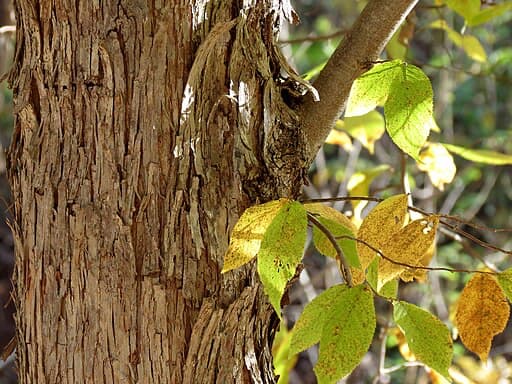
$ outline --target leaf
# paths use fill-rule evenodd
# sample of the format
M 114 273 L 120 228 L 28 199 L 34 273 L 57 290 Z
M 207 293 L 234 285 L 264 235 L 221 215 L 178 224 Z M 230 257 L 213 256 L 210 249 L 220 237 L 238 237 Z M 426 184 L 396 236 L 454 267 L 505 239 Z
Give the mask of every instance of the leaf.
M 241 216 L 232 231 L 229 245 L 224 260 L 224 265 L 221 274 L 239 267 L 251 261 L 257 254 L 259 250 L 263 236 L 271 222 L 282 208 L 289 203 L 289 199 L 280 199 L 253 206 L 247 209 Z
M 446 5 L 462 16 L 463 16 L 466 22 L 470 22 L 473 17 L 480 12 L 480 0 L 446 0 Z
M 439 29 L 446 31 L 448 38 L 456 45 L 464 50 L 469 57 L 476 61 L 480 62 L 484 62 L 488 59 L 485 51 L 483 47 L 477 38 L 471 35 L 466 34 L 462 35 L 457 32 L 448 26 L 445 20 L 437 20 L 429 24 L 430 28 Z
M 290 344 L 292 336 L 292 334 L 286 327 L 285 323 L 281 321 L 279 329 L 275 336 L 272 348 L 272 352 L 274 369 L 274 374 L 279 377 L 277 384 L 284 384 L 289 382 L 289 374 L 295 365 L 298 359 L 298 356 L 289 357 Z
M 399 60 L 392 61 L 378 64 L 358 78 L 353 84 L 345 112 L 345 117 L 363 115 L 373 110 L 379 105 L 384 105 L 384 111 L 386 123 L 386 129 L 392 139 L 399 148 L 416 159 L 420 149 L 425 143 L 431 129 L 436 127 L 433 115 L 433 93 L 430 81 L 421 69 Z
M 361 241 L 357 241 L 357 249 L 361 265 L 363 272 L 377 255 L 377 253 L 362 242 L 364 242 L 379 250 L 393 234 L 401 229 L 405 223 L 407 218 L 407 195 L 402 194 L 388 198 L 380 203 L 370 212 L 361 225 L 358 231 L 358 237 Z
M 448 184 L 452 182 L 456 172 L 456 167 L 453 158 L 443 145 L 436 143 L 429 143 L 425 149 L 420 154 L 418 162 L 417 160 L 417 165 L 420 170 L 428 173 L 430 179 L 433 185 L 443 192 L 444 189 L 444 184 Z
M 302 352 L 320 341 L 322 333 L 323 325 L 332 310 L 338 299 L 348 288 L 346 285 L 335 285 L 324 291 L 309 303 L 305 307 L 301 315 L 295 324 L 292 332 L 292 336 L 290 346 L 289 356 Z
M 512 268 L 510 268 L 502 272 L 497 275 L 497 279 L 498 283 L 507 297 L 509 301 L 512 301 Z
M 393 315 L 396 323 L 405 335 L 408 345 L 418 360 L 424 363 L 441 374 L 449 380 L 448 368 L 450 367 L 453 354 L 453 345 L 449 330 L 439 319 L 428 312 L 410 303 L 396 301 L 393 303 L 394 309 Z
M 375 109 L 378 105 L 383 105 L 387 98 L 395 75 L 396 70 L 400 68 L 402 62 L 398 60 L 378 64 L 362 75 L 353 83 L 345 111 L 345 117 L 357 116 L 364 115 Z
M 329 230 L 334 237 L 347 236 L 354 238 L 357 230 L 353 223 L 344 215 L 338 211 L 330 207 L 318 203 L 316 204 L 305 204 L 305 207 L 308 211 L 317 215 L 316 219 Z M 313 228 L 313 239 L 315 246 L 319 252 L 326 256 L 336 258 L 336 251 L 330 240 L 327 237 L 320 229 L 315 226 Z M 342 250 L 348 262 L 351 267 L 360 267 L 355 241 L 350 239 L 339 239 L 337 242 Z
M 478 355 L 482 361 L 486 361 L 490 350 L 493 337 L 504 330 L 508 320 L 510 311 L 507 299 L 499 285 L 493 277 L 487 274 L 475 274 L 464 288 L 460 296 L 457 307 L 455 318 L 455 323 L 458 329 L 462 341 L 466 348 Z
M 420 265 L 419 263 L 422 258 L 429 249 L 434 241 L 439 220 L 438 216 L 433 215 L 428 217 L 416 220 L 410 223 L 402 229 L 394 234 L 381 248 L 383 255 L 379 262 L 378 285 L 379 289 L 389 281 L 397 277 L 408 268 L 402 264 L 413 265 Z
M 488 150 L 470 149 L 454 145 L 448 144 L 441 144 L 451 152 L 464 158 L 471 161 L 481 163 L 495 165 L 507 165 L 512 164 L 512 156 L 501 153 Z
M 426 142 L 431 129 L 435 126 L 433 115 L 433 90 L 429 79 L 420 68 L 404 63 L 401 66 L 401 70 L 394 78 L 390 89 L 388 98 L 384 106 L 384 110 L 386 121 L 386 129 L 395 144 L 404 152 L 417 160 L 420 150 Z
M 409 282 L 415 279 L 420 282 L 425 282 L 427 278 L 427 270 L 422 268 L 418 268 L 414 269 L 410 268 L 406 268 L 399 276 L 402 281 Z M 434 255 L 436 249 L 435 242 L 432 242 L 431 246 L 427 251 L 421 258 L 417 264 L 420 267 L 428 267 Z
M 344 130 L 354 138 L 360 141 L 363 146 L 372 154 L 374 153 L 374 143 L 381 138 L 385 130 L 385 124 L 383 116 L 377 111 L 374 110 L 366 114 L 360 116 L 346 117 L 342 120 L 338 120 L 336 123 L 336 127 Z
M 360 285 L 355 287 L 346 289 L 342 294 L 337 297 L 330 314 L 322 327 L 322 335 L 320 341 L 320 346 L 318 362 L 314 368 L 319 384 L 334 383 L 352 371 L 359 363 L 368 350 L 374 335 L 376 323 L 374 302 L 372 293 L 365 286 Z
M 349 151 L 352 147 L 352 142 L 349 136 L 346 132 L 341 131 L 337 129 L 332 129 L 329 134 L 325 142 L 325 143 L 330 144 L 337 145 L 344 149 L 344 150 Z
M 373 289 L 378 292 L 382 296 L 390 298 L 394 298 L 397 296 L 398 288 L 398 280 L 394 279 L 388 282 L 378 290 L 378 271 L 379 261 L 376 257 L 369 266 L 367 270 L 366 279 Z
M 509 10 L 512 9 L 512 2 L 505 2 L 507 3 L 496 4 L 482 10 L 471 19 L 467 24 L 471 26 L 476 26 L 482 24 L 491 20 L 492 19 L 502 15 Z
M 258 273 L 263 284 L 265 292 L 279 317 L 281 317 L 280 310 L 280 302 L 287 284 L 290 279 L 294 276 L 297 266 L 302 259 L 306 237 L 307 229 L 307 218 L 306 211 L 302 204 L 291 200 L 277 215 L 270 224 L 262 239 L 261 245 L 257 260 Z

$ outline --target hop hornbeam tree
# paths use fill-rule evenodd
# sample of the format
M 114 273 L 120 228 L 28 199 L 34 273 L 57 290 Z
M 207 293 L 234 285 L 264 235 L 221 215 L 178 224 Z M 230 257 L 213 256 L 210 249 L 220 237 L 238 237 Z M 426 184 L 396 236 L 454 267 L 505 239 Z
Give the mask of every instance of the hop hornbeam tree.
M 16 249 L 17 356 L 21 383 L 274 383 L 272 343 L 282 315 L 283 298 L 300 269 L 309 228 L 317 250 L 338 263 L 342 283 L 328 288 L 306 306 L 279 356 L 282 363 L 315 344 L 320 347 L 315 373 L 320 383 L 333 383 L 350 373 L 360 362 L 374 337 L 377 316 L 374 298 L 393 306 L 393 320 L 417 360 L 449 381 L 453 346 L 451 331 L 435 315 L 398 297 L 398 281 L 424 280 L 425 271 L 445 270 L 473 275 L 462 292 L 454 320 L 464 346 L 486 360 L 493 337 L 502 331 L 510 314 L 507 299 L 511 299 L 512 271 L 430 267 L 437 232 L 442 228 L 487 245 L 459 227 L 457 217 L 425 212 L 413 206 L 406 189 L 384 200 L 368 197 L 368 183 L 390 167 L 386 164 L 364 171 L 351 181 L 350 194 L 332 200 L 351 200 L 354 208 L 352 218 L 320 201 L 299 199 L 310 166 L 324 142 L 345 142 L 355 137 L 372 152 L 376 141 L 385 133 L 440 188 L 452 181 L 455 170 L 452 155 L 495 165 L 512 164 L 512 158 L 506 154 L 428 140 L 430 131 L 439 129 L 433 116 L 433 92 L 430 80 L 420 67 L 407 60 L 405 40 L 417 0 L 369 0 L 328 61 L 303 77 L 296 73 L 279 48 L 278 34 L 282 24 L 299 22 L 288 0 L 153 1 L 125 0 L 117 2 L 17 0 L 16 5 L 16 53 L 9 79 L 14 94 L 15 126 L 9 157 L 9 173 L 15 202 L 13 227 Z M 446 7 L 465 23 L 460 30 L 440 19 L 427 26 L 443 34 L 474 61 L 485 61 L 485 50 L 468 29 L 497 19 L 511 8 L 511 3 L 483 4 L 476 0 L 435 1 L 432 8 Z M 367 201 L 380 202 L 368 215 L 362 214 Z

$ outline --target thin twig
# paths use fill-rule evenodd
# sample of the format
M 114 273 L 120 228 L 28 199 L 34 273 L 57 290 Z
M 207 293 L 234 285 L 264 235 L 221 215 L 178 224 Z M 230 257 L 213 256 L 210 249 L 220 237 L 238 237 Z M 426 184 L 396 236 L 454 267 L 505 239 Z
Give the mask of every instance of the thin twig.
M 397 261 L 392 259 L 385 255 L 378 249 L 367 242 L 361 239 L 346 235 L 336 236 L 336 239 L 347 239 L 359 242 L 363 244 L 375 252 L 384 259 L 394 264 L 413 269 L 419 269 L 433 271 L 446 271 L 452 273 L 475 273 L 495 275 L 498 273 L 494 271 L 466 270 L 467 269 L 454 269 L 446 267 L 430 267 L 418 265 L 414 265 Z
M 352 288 L 353 284 L 352 277 L 349 264 L 343 252 L 332 233 L 310 213 L 308 213 L 308 218 L 310 222 L 314 225 L 321 231 L 322 231 L 333 246 L 336 252 L 336 258 L 340 265 L 342 274 L 348 286 Z

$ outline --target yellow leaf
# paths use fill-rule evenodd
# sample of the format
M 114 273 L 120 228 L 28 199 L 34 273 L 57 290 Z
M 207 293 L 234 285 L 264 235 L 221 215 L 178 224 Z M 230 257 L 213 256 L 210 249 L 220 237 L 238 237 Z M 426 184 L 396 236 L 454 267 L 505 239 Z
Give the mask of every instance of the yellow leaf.
M 469 57 L 476 61 L 481 62 L 487 62 L 487 56 L 485 51 L 483 47 L 479 41 L 475 36 L 469 35 L 462 36 L 461 46 Z
M 407 195 L 402 194 L 388 198 L 377 205 L 368 215 L 362 223 L 358 231 L 358 238 L 362 240 L 357 242 L 357 249 L 362 269 L 364 272 L 372 261 L 378 254 L 363 243 L 364 241 L 376 249 L 380 249 L 394 233 L 398 232 L 403 226 L 407 219 Z M 355 284 L 362 282 L 354 279 Z
M 464 288 L 458 302 L 455 318 L 455 323 L 458 329 L 462 341 L 466 348 L 478 355 L 482 361 L 486 361 L 490 350 L 493 337 L 504 330 L 508 320 L 510 311 L 507 299 L 494 277 L 488 274 L 475 274 Z
M 430 179 L 433 185 L 442 191 L 444 189 L 444 185 L 452 182 L 456 172 L 456 167 L 453 158 L 446 148 L 442 145 L 437 143 L 429 143 L 427 147 L 421 152 L 417 165 L 420 170 L 428 173 Z
M 427 269 L 418 269 L 406 268 L 406 270 L 399 275 L 400 279 L 404 281 L 409 282 L 415 279 L 420 282 L 425 282 L 427 278 Z M 427 267 L 430 263 L 434 255 L 436 242 L 432 242 L 431 246 L 418 262 L 417 265 L 423 267 Z
M 285 199 L 279 199 L 251 207 L 246 210 L 235 225 L 232 231 L 229 246 L 224 258 L 224 265 L 221 272 L 223 273 L 239 267 L 251 261 L 257 254 L 259 250 L 263 236 L 270 224 L 277 214 L 291 200 Z
M 351 150 L 352 146 L 352 142 L 349 136 L 346 132 L 341 131 L 337 129 L 332 129 L 327 138 L 325 142 L 324 143 L 337 145 L 341 147 L 345 150 L 347 151 Z
M 435 235 L 439 220 L 437 216 L 433 215 L 412 222 L 396 233 L 380 248 L 383 255 L 379 262 L 378 279 L 378 289 L 391 280 L 403 273 L 408 268 L 402 264 L 413 265 L 420 265 L 420 261 L 435 240 Z

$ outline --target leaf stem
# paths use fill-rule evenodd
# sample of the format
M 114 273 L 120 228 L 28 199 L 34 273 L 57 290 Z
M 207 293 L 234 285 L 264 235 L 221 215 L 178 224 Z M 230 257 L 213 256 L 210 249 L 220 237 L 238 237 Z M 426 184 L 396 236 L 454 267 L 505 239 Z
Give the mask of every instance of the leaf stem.
M 336 252 L 336 258 L 340 266 L 341 272 L 346 282 L 349 287 L 353 287 L 352 277 L 349 264 L 342 250 L 336 240 L 333 234 L 320 222 L 316 219 L 314 215 L 308 212 L 308 220 L 314 225 L 321 231 L 322 231 L 327 238 L 331 242 Z

